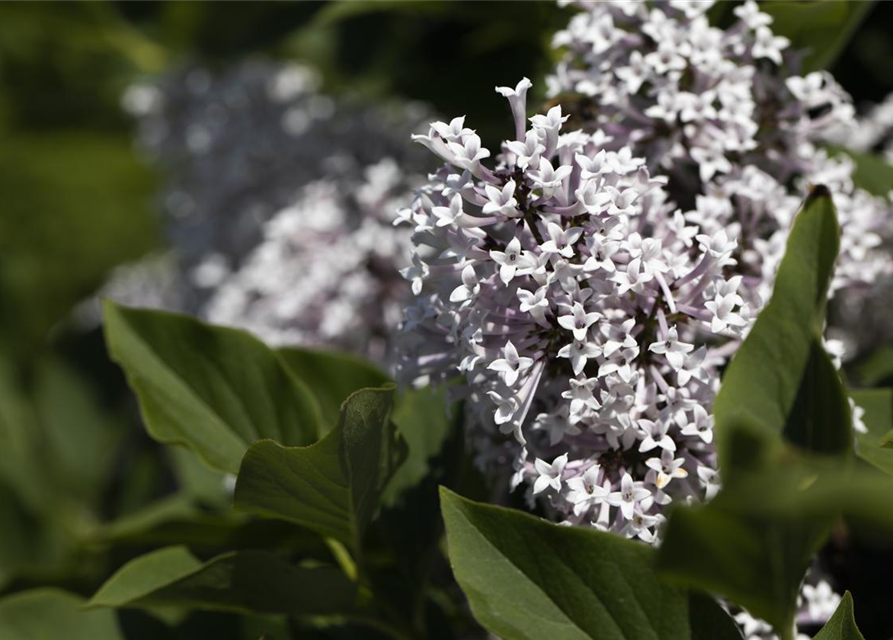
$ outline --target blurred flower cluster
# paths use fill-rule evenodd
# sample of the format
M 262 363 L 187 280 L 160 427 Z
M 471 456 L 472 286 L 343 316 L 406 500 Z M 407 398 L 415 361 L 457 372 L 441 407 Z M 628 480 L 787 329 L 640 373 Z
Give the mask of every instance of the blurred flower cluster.
M 871 107 L 865 114 L 853 119 L 849 119 L 841 124 L 836 128 L 825 133 L 825 138 L 834 143 L 853 151 L 864 152 L 875 152 L 885 157 L 887 161 L 893 163 L 893 94 L 889 94 L 884 101 Z
M 397 268 L 409 252 L 409 234 L 393 228 L 394 213 L 409 191 L 395 161 L 386 159 L 365 169 L 362 181 L 323 179 L 304 186 L 295 202 L 263 224 L 263 239 L 235 272 L 222 276 L 204 311 L 211 322 L 245 328 L 273 344 L 333 344 L 385 363 L 392 328 L 398 326 L 406 290 Z
M 215 322 L 247 328 L 269 342 L 335 346 L 385 362 L 390 327 L 396 326 L 404 290 L 394 284 L 407 253 L 408 233 L 391 225 L 399 199 L 407 199 L 411 189 L 401 173 L 403 167 L 423 168 L 423 157 L 406 143 L 427 112 L 418 104 L 365 105 L 348 97 L 336 99 L 321 92 L 319 75 L 306 65 L 253 60 L 222 71 L 189 65 L 154 84 L 134 85 L 124 97 L 124 106 L 139 119 L 140 145 L 162 170 L 166 179 L 161 198 L 169 240 L 175 254 L 172 264 L 181 290 L 173 307 L 197 313 Z M 112 284 L 113 292 L 127 286 Z

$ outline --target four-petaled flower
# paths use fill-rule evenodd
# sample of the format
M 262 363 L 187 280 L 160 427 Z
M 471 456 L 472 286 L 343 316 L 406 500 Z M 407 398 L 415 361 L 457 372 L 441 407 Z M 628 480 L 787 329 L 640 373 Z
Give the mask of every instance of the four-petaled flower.
M 626 472 L 621 479 L 619 491 L 612 492 L 605 497 L 605 501 L 612 506 L 620 508 L 621 512 L 626 519 L 631 519 L 636 506 L 643 501 L 649 498 L 653 494 L 649 490 L 644 488 L 644 483 L 640 481 L 633 481 L 632 477 Z
M 522 372 L 530 368 L 533 364 L 533 358 L 519 356 L 515 347 L 511 341 L 508 341 L 503 350 L 504 357 L 500 359 L 495 360 L 488 365 L 488 369 L 499 372 L 504 382 L 507 386 L 513 386 Z
M 661 458 L 649 458 L 645 463 L 647 467 L 656 473 L 656 479 L 653 484 L 659 489 L 663 489 L 675 478 L 684 478 L 688 476 L 687 470 L 683 468 L 685 462 L 685 458 L 675 458 L 672 451 L 665 449 L 661 453 Z
M 568 498 L 574 505 L 575 516 L 587 512 L 591 507 L 604 501 L 610 491 L 599 484 L 598 480 L 600 469 L 599 465 L 595 464 L 586 470 L 584 474 L 568 479 L 567 484 L 569 491 Z
M 586 340 L 590 327 L 602 317 L 600 313 L 596 312 L 592 312 L 586 313 L 583 305 L 578 302 L 574 302 L 571 309 L 571 314 L 559 316 L 557 320 L 561 327 L 573 332 L 574 340 L 582 342 Z
M 679 341 L 677 328 L 674 326 L 669 328 L 663 340 L 653 343 L 649 347 L 649 351 L 662 355 L 664 355 L 671 367 L 678 372 L 683 366 L 685 362 L 685 355 L 693 351 L 695 345 Z
M 561 490 L 562 480 L 562 474 L 568 461 L 568 454 L 564 454 L 554 459 L 552 463 L 548 463 L 538 458 L 535 461 L 535 468 L 539 476 L 534 484 L 533 491 L 535 495 L 550 487 L 556 491 Z
M 505 252 L 495 250 L 491 250 L 489 254 L 492 259 L 500 266 L 499 272 L 500 278 L 506 286 L 517 275 L 523 274 L 532 270 L 535 264 L 535 259 L 527 252 L 522 252 L 520 242 L 516 236 L 509 243 L 506 247 Z

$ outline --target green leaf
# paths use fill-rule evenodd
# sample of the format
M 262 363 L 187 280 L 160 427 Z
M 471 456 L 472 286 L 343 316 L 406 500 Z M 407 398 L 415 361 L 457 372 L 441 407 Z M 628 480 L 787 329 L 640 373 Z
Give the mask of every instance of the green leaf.
M 753 466 L 758 463 L 758 449 L 778 445 L 782 433 L 798 446 L 823 453 L 845 453 L 851 446 L 847 401 L 838 376 L 821 345 L 827 294 L 839 245 L 839 229 L 831 196 L 824 186 L 814 188 L 796 217 L 778 273 L 772 298 L 728 367 L 714 405 L 720 463 L 729 481 L 729 472 L 742 465 Z
M 306 385 L 313 394 L 319 405 L 322 418 L 322 436 L 338 423 L 342 402 L 355 391 L 365 388 L 381 387 L 390 381 L 387 375 L 372 364 L 348 354 L 332 351 L 321 351 L 293 348 L 280 348 L 277 353 L 285 367 Z
M 284 521 L 265 519 L 257 519 L 230 511 L 225 513 L 210 513 L 195 506 L 188 495 L 177 494 L 157 501 L 134 513 L 104 525 L 89 540 L 97 544 L 112 545 L 117 549 L 142 549 L 173 545 L 188 545 L 190 549 L 206 556 L 234 550 L 260 548 L 290 553 L 302 558 L 330 559 L 331 554 L 324 542 L 317 534 Z
M 221 509 L 228 510 L 231 506 L 232 497 L 231 492 L 231 481 L 235 478 L 230 474 L 225 474 L 210 468 L 204 464 L 189 450 L 179 447 L 166 447 L 166 453 L 178 482 L 181 491 L 201 503 Z
M 689 596 L 689 620 L 693 640 L 743 640 L 742 633 L 734 619 L 711 597 L 692 592 Z
M 872 6 L 872 2 L 852 2 L 848 0 L 826 0 L 821 2 L 809 1 L 775 0 L 761 3 L 760 9 L 774 18 L 772 29 L 778 35 L 787 37 L 791 42 L 792 48 L 806 51 L 808 55 L 804 58 L 802 74 L 828 68 L 843 49 Z
M 865 640 L 855 623 L 853 601 L 852 596 L 848 590 L 844 595 L 842 600 L 834 614 L 814 638 L 814 640 Z
M 784 638 L 792 630 L 799 586 L 814 554 L 823 543 L 843 509 L 838 499 L 855 495 L 847 472 L 853 437 L 848 399 L 839 375 L 823 347 L 821 338 L 828 290 L 839 245 L 839 227 L 829 191 L 815 186 L 796 217 L 778 273 L 772 298 L 728 367 L 714 406 L 720 467 L 726 487 L 709 505 L 676 509 L 671 515 L 659 556 L 661 573 L 684 586 L 719 593 L 772 624 Z M 839 480 L 840 494 L 807 514 L 799 502 L 816 493 L 803 494 L 803 487 L 825 487 L 822 476 Z M 772 511 L 772 501 L 786 505 Z
M 139 258 L 158 245 L 158 217 L 150 206 L 156 189 L 152 175 L 139 159 L 130 134 L 97 133 L 108 130 L 104 125 L 93 132 L 46 129 L 43 122 L 39 132 L 4 136 L 0 149 L 0 185 L 3 213 L 0 217 L 0 308 L 11 311 L 0 316 L 0 342 L 9 346 L 19 360 L 32 357 L 31 349 L 40 348 L 49 330 L 71 313 L 72 307 L 94 292 L 103 283 L 113 265 Z M 93 95 L 85 86 L 86 74 L 77 85 L 79 95 Z M 71 59 L 56 49 L 66 68 Z M 69 126 L 73 100 L 67 102 Z M 4 12 L 4 27 L 8 27 L 9 12 Z M 3 55 L 5 72 L 11 58 Z M 8 77 L 3 85 L 16 84 Z M 121 84 L 115 91 L 120 96 Z
M 119 629 L 114 612 L 100 610 L 92 611 L 81 608 L 84 602 L 82 598 L 56 589 L 36 589 L 11 595 L 0 600 L 0 637 L 4 640 L 55 640 L 64 638 L 66 640 L 124 640 L 124 636 Z
M 245 551 L 223 554 L 203 564 L 184 547 L 168 547 L 138 558 L 126 564 L 105 583 L 88 603 L 92 607 L 115 607 L 150 608 L 172 606 L 190 609 L 252 613 L 303 615 L 345 614 L 357 609 L 357 588 L 338 568 L 327 566 L 304 567 L 290 565 L 274 554 L 263 551 Z
M 395 403 L 393 420 L 400 434 L 407 444 L 408 452 L 406 460 L 397 470 L 387 487 L 383 500 L 385 504 L 392 506 L 399 500 L 401 493 L 421 482 L 428 475 L 430 468 L 430 460 L 439 454 L 450 436 L 455 422 L 448 414 L 445 389 L 427 387 L 419 390 L 409 389 L 400 394 Z M 449 409 L 455 414 L 460 410 L 457 405 Z
M 283 368 L 274 352 L 246 332 L 209 325 L 183 315 L 125 308 L 106 301 L 104 305 L 106 338 L 112 358 L 121 365 L 138 397 L 147 431 L 160 442 L 186 446 L 214 469 L 235 473 L 245 452 L 254 441 L 267 438 L 290 445 L 305 445 L 315 441 L 321 427 L 319 407 L 307 387 Z
M 779 461 L 776 466 L 737 480 L 735 484 L 725 488 L 708 505 L 676 508 L 671 514 L 659 552 L 657 566 L 662 575 L 680 585 L 721 594 L 773 625 L 778 630 L 791 629 L 800 582 L 814 554 L 840 516 L 862 527 L 887 534 L 893 531 L 893 511 L 889 507 L 889 497 L 893 492 L 893 479 L 868 468 L 854 468 L 823 458 L 806 459 L 802 456 Z
M 855 433 L 858 445 L 857 452 L 858 457 L 884 472 L 893 475 L 893 450 L 889 444 L 891 434 L 889 430 L 893 424 L 893 392 L 889 389 L 854 390 L 851 395 L 857 406 L 865 410 L 862 420 L 869 433 Z
M 76 496 L 94 505 L 105 488 L 115 460 L 115 452 L 124 433 L 123 426 L 102 408 L 89 385 L 79 374 L 58 360 L 46 359 L 39 363 L 35 375 L 34 406 L 41 426 L 43 453 L 49 458 L 48 473 L 68 494 Z
M 856 377 L 863 384 L 869 386 L 876 386 L 893 377 L 893 345 L 885 345 L 876 349 L 861 363 L 856 368 Z
M 543 640 L 554 638 L 573 640 L 652 640 L 701 638 L 740 640 L 740 633 L 725 613 L 701 599 L 690 612 L 687 592 L 662 583 L 652 569 L 653 550 L 645 545 L 591 529 L 558 526 L 517 511 L 475 503 L 442 488 L 441 503 L 447 531 L 449 556 L 457 580 L 468 598 L 476 619 L 493 633 L 508 640 Z M 703 615 L 690 615 L 694 612 L 707 612 Z
M 40 435 L 36 417 L 33 408 L 20 384 L 20 371 L 14 362 L 7 359 L 0 351 L 0 483 L 5 484 L 16 493 L 21 501 L 32 511 L 39 512 L 48 501 L 51 490 L 48 480 L 43 474 L 34 474 L 33 470 L 37 462 Z
M 781 525 L 770 518 L 748 516 L 712 503 L 706 506 L 677 509 L 672 513 L 658 557 L 658 567 L 662 575 L 685 587 L 721 594 L 779 629 L 792 627 L 800 584 L 813 556 L 828 535 L 831 526 L 830 522 L 792 522 Z
M 379 501 L 386 484 L 406 457 L 406 444 L 398 435 L 390 416 L 394 393 L 392 385 L 386 388 L 361 390 L 351 395 L 343 404 L 338 426 L 319 442 L 309 447 L 286 447 L 268 440 L 256 443 L 246 453 L 237 480 L 234 502 L 237 509 L 288 520 L 359 549 L 362 536 L 379 505 Z

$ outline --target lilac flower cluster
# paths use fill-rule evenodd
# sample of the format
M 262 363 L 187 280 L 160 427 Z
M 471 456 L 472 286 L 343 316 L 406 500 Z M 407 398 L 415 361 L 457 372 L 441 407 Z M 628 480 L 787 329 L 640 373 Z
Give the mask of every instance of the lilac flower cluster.
M 772 18 L 750 0 L 734 9 L 737 22 L 725 31 L 710 25 L 705 14 L 712 2 L 606 3 L 573 3 L 583 9 L 553 41 L 566 52 L 549 82 L 549 92 L 565 104 L 572 104 L 586 131 L 602 130 L 612 137 L 614 148 L 628 147 L 646 159 L 654 174 L 667 176 L 669 197 L 683 209 L 683 218 L 709 234 L 723 228 L 737 243 L 738 272 L 745 278 L 744 297 L 755 307 L 767 301 L 790 224 L 809 182 L 827 184 L 833 193 L 843 231 L 841 254 L 832 289 L 869 283 L 890 270 L 890 260 L 879 248 L 893 233 L 885 224 L 891 203 L 854 187 L 850 160 L 830 156 L 816 144 L 824 131 L 852 120 L 854 110 L 847 95 L 827 72 L 794 75 L 800 55 L 789 48 L 789 42 L 771 31 Z
M 379 362 L 386 362 L 392 328 L 398 325 L 408 293 L 398 271 L 401 258 L 409 255 L 410 233 L 392 227 L 393 212 L 410 191 L 396 163 L 389 158 L 366 168 L 362 183 L 325 179 L 307 185 L 294 203 L 281 211 L 263 225 L 263 239 L 236 271 L 222 278 L 204 312 L 211 322 L 245 328 L 272 344 L 328 345 L 364 354 Z
M 390 225 L 398 199 L 405 200 L 412 189 L 398 167 L 424 167 L 427 154 L 406 144 L 428 111 L 419 104 L 388 103 L 371 106 L 349 96 L 334 97 L 321 92 L 319 75 L 309 66 L 256 59 L 216 71 L 189 64 L 154 83 L 134 86 L 124 96 L 124 107 L 138 118 L 140 146 L 167 174 L 161 202 L 174 259 L 168 259 L 179 293 L 175 296 L 145 295 L 142 301 L 121 291 L 123 284 L 111 285 L 122 298 L 147 306 L 164 299 L 168 307 L 200 315 L 214 322 L 250 329 L 269 342 L 344 348 L 386 365 L 389 339 L 407 295 L 398 271 L 407 255 L 408 230 Z
M 456 396 L 464 398 L 478 437 L 489 443 L 478 448 L 482 463 L 504 468 L 514 463 L 513 484 L 529 484 L 532 495 L 547 498 L 557 517 L 571 524 L 586 523 L 654 543 L 663 507 L 675 499 L 710 497 L 718 488 L 710 410 L 719 380 L 717 367 L 726 361 L 728 339 L 741 337 L 753 315 L 739 291 L 743 277 L 724 275 L 736 265 L 737 244 L 721 228 L 705 233 L 669 204 L 663 185 L 629 149 L 608 150 L 612 138 L 603 132 L 561 131 L 567 119 L 559 105 L 526 121 L 526 93 L 532 84 L 524 78 L 515 88 L 496 88 L 510 103 L 516 130 L 494 159 L 462 118 L 432 124 L 428 135 L 414 137 L 444 161 L 400 218 L 414 225 L 413 265 L 403 271 L 418 299 L 406 312 L 399 368 L 404 381 L 446 381 L 464 375 L 464 384 L 449 387 Z M 488 444 L 508 440 L 512 433 L 515 447 Z

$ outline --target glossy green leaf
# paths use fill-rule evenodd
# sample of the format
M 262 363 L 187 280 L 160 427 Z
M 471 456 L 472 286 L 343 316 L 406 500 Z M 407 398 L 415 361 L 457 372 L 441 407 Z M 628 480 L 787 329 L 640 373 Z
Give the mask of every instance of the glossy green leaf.
M 893 450 L 890 446 L 890 429 L 893 424 L 893 392 L 889 389 L 854 390 L 851 395 L 857 406 L 864 410 L 862 421 L 868 429 L 868 433 L 856 433 L 858 457 L 884 472 L 893 475 Z
M 808 55 L 804 58 L 802 73 L 828 68 L 843 49 L 871 8 L 872 2 L 852 2 L 848 0 L 827 0 L 819 2 L 812 1 L 772 0 L 761 4 L 761 10 L 775 18 L 771 26 L 774 32 L 790 39 L 792 48 L 805 51 Z
M 151 435 L 161 442 L 184 445 L 214 469 L 235 473 L 245 452 L 254 441 L 267 438 L 289 445 L 305 445 L 315 441 L 321 427 L 319 407 L 308 388 L 282 366 L 278 357 L 262 343 L 243 331 L 209 325 L 189 317 L 165 312 L 130 309 L 106 301 L 104 306 L 106 338 L 112 358 L 126 371 L 130 385 L 137 393 L 146 427 Z
M 83 610 L 83 598 L 55 589 L 36 589 L 11 595 L 0 600 L 0 637 L 4 640 L 98 640 L 124 640 L 124 636 L 119 629 L 114 612 L 99 610 Z
M 224 554 L 202 564 L 184 547 L 168 547 L 138 558 L 125 565 L 104 584 L 89 602 L 91 607 L 116 607 L 149 608 L 171 606 L 194 609 L 248 613 L 303 615 L 318 615 L 347 613 L 357 609 L 357 585 L 349 581 L 339 569 L 329 566 L 304 567 L 291 565 L 276 555 L 265 551 L 243 551 Z
M 844 595 L 842 600 L 834 614 L 814 638 L 814 640 L 865 640 L 863 636 L 857 627 L 854 616 L 854 609 L 852 595 L 847 591 Z
M 236 509 L 289 520 L 358 549 L 364 531 L 379 505 L 380 498 L 387 483 L 406 456 L 406 444 L 399 436 L 390 418 L 394 395 L 393 386 L 379 389 L 364 389 L 353 394 L 344 402 L 338 426 L 320 441 L 310 447 L 288 447 L 266 440 L 254 444 L 245 455 L 237 480 L 234 499 Z
M 645 545 L 591 529 L 554 525 L 520 512 L 472 502 L 442 488 L 441 499 L 452 569 L 469 602 L 476 619 L 493 633 L 508 640 L 589 639 L 614 640 L 711 638 L 715 640 L 740 640 L 740 633 L 718 606 L 701 598 L 690 612 L 687 592 L 662 583 L 652 569 L 654 550 Z
M 747 338 L 736 353 L 723 377 L 722 386 L 714 405 L 720 462 L 728 481 L 730 472 L 742 464 L 750 466 L 757 464 L 755 448 L 743 446 L 746 441 L 776 443 L 782 433 L 797 446 L 825 453 L 844 453 L 851 447 L 847 401 L 838 376 L 821 345 L 820 337 L 824 321 L 827 293 L 839 247 L 839 229 L 831 196 L 825 187 L 814 188 L 796 217 L 777 276 L 772 299 L 761 313 Z
M 293 348 L 280 348 L 277 353 L 285 367 L 290 371 L 308 387 L 318 402 L 322 417 L 323 429 L 319 435 L 326 433 L 337 424 L 342 404 L 347 397 L 356 391 L 365 388 L 381 387 L 390 381 L 387 375 L 372 364 L 346 353 Z

